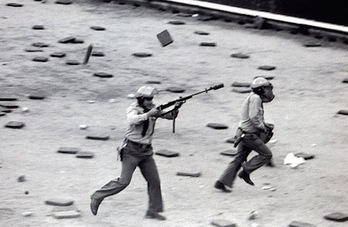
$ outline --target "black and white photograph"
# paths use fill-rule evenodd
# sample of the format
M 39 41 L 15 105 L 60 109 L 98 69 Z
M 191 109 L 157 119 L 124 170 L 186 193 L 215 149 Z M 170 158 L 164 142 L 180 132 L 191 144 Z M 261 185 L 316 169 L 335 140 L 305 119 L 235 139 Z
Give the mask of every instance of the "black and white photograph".
M 348 1 L 308 0 L 0 0 L 0 227 L 252 227 L 345 227 L 348 223 Z

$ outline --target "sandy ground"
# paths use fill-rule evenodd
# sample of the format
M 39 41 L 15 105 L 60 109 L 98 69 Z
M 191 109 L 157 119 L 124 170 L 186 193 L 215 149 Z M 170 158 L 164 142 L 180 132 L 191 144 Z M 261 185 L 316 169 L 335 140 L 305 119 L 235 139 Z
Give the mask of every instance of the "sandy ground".
M 193 17 L 179 17 L 171 12 L 114 3 L 95 3 L 80 1 L 70 5 L 59 5 L 50 0 L 45 3 L 29 0 L 15 1 L 25 6 L 19 8 L 5 6 L 10 0 L 2 0 L 0 5 L 1 97 L 16 97 L 18 108 L 0 118 L 0 181 L 0 226 L 93 226 L 122 227 L 145 226 L 191 227 L 210 226 L 211 220 L 222 219 L 234 222 L 240 227 L 253 226 L 274 227 L 287 226 L 294 220 L 310 223 L 321 227 L 346 226 L 346 224 L 326 220 L 322 216 L 334 212 L 348 213 L 347 140 L 347 116 L 335 114 L 340 110 L 348 108 L 347 85 L 341 81 L 348 77 L 348 54 L 346 45 L 282 31 L 247 29 L 240 25 L 219 20 L 203 22 Z M 155 86 L 162 92 L 153 102 L 161 104 L 222 82 L 225 88 L 197 96 L 186 103 L 181 109 L 173 135 L 171 121 L 159 120 L 153 145 L 155 150 L 167 149 L 181 153 L 179 157 L 169 158 L 155 155 L 161 178 L 167 220 L 163 222 L 144 219 L 147 202 L 146 183 L 137 169 L 130 186 L 122 193 L 104 200 L 96 217 L 89 210 L 90 194 L 120 174 L 121 163 L 117 161 L 116 147 L 121 145 L 126 126 L 125 110 L 132 101 L 127 96 L 149 81 L 160 81 Z M 232 144 L 224 142 L 233 136 L 238 122 L 241 105 L 247 94 L 232 93 L 232 82 L 249 82 L 258 75 L 272 76 L 276 99 L 265 107 L 267 121 L 275 124 L 274 143 L 269 145 L 274 154 L 275 168 L 264 167 L 253 173 L 252 178 L 256 184 L 253 188 L 237 178 L 231 195 L 214 190 L 213 184 L 233 157 L 220 155 L 221 151 L 233 149 Z M 44 202 L 53 198 L 73 200 L 80 211 L 80 218 L 57 219 L 51 215 L 52 207 Z M 290 153 L 305 152 L 316 157 L 294 169 L 282 164 L 285 156 Z M 70 154 L 56 153 L 60 147 L 76 147 L 96 154 L 93 159 L 80 159 Z M 94 44 L 94 51 L 105 52 L 105 57 L 91 57 L 87 65 L 66 65 L 68 59 L 82 62 L 89 44 Z M 167 28 L 175 42 L 165 47 L 161 46 L 156 35 Z M 57 41 L 71 36 L 84 40 L 81 44 L 62 44 Z M 39 52 L 25 52 L 26 48 L 33 48 L 32 44 L 39 42 L 49 44 Z M 19 130 L 3 127 L 10 121 L 24 122 L 26 126 Z M 201 177 L 193 178 L 175 175 L 178 171 L 201 172 Z M 87 134 L 109 135 L 109 140 L 103 141 L 86 139 Z M 205 126 L 209 123 L 220 123 L 228 126 L 228 130 L 215 130 Z M 167 92 L 166 88 L 176 86 L 187 90 L 181 94 Z M 112 73 L 115 77 L 102 79 L 92 75 L 96 72 Z M 230 58 L 231 53 L 248 53 L 249 59 Z M 38 93 L 46 96 L 44 100 L 29 100 L 28 95 Z M 136 52 L 152 53 L 152 57 L 140 58 L 131 55 Z M 272 71 L 262 71 L 257 68 L 262 65 L 272 65 L 277 67 Z M 302 45 L 308 42 L 318 42 L 322 47 L 307 48 Z M 53 52 L 64 52 L 68 55 L 63 58 L 50 57 Z M 36 62 L 31 59 L 37 56 L 49 57 L 47 62 Z M 216 47 L 201 47 L 200 42 L 216 42 Z M 251 211 L 258 211 L 257 219 L 247 220 Z M 184 21 L 185 25 L 173 25 L 167 23 L 174 20 Z M 90 26 L 103 26 L 105 31 L 93 31 Z M 45 30 L 33 30 L 33 25 L 43 25 Z M 208 36 L 196 35 L 195 31 L 210 32 Z M 263 190 L 264 185 L 271 185 L 276 191 Z M 79 125 L 88 125 L 88 130 L 81 130 Z M 17 182 L 20 176 L 25 176 L 25 182 Z

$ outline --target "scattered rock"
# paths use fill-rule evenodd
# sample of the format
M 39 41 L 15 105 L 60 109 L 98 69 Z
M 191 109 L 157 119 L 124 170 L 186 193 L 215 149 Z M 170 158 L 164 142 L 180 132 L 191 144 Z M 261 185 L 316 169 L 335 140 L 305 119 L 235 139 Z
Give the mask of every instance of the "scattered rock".
M 49 199 L 45 201 L 45 204 L 49 205 L 58 206 L 69 206 L 73 204 L 75 202 L 72 200 L 65 199 L 55 198 L 51 198 L 53 199 Z
M 219 153 L 222 155 L 229 156 L 233 156 L 237 155 L 238 152 L 235 150 L 234 150 L 228 149 L 230 150 L 226 150 Z
M 314 154 L 310 154 L 302 152 L 297 153 L 294 155 L 297 157 L 301 157 L 305 159 L 303 160 L 307 160 L 312 159 L 316 156 Z
M 258 212 L 256 211 L 252 211 L 249 215 L 248 220 L 253 220 L 257 218 L 258 216 Z
M 336 42 L 337 40 L 337 38 L 333 36 L 328 36 L 327 39 L 329 42 Z
M 128 93 L 127 98 L 131 99 L 134 99 L 135 98 L 135 94 L 129 94 Z
M 236 54 L 232 54 L 231 57 L 236 58 L 242 59 L 246 59 L 250 58 L 249 55 L 244 54 L 240 53 L 234 53 Z
M 93 30 L 100 31 L 102 31 L 107 30 L 103 27 L 99 26 L 91 26 L 90 28 Z
M 151 57 L 153 55 L 150 53 L 142 52 L 139 52 L 131 54 L 136 57 L 140 57 L 143 58 L 147 57 Z
M 343 79 L 342 83 L 348 83 L 348 78 L 344 78 L 346 79 Z
M 20 129 L 24 127 L 25 125 L 25 123 L 16 121 L 12 121 L 8 122 L 5 126 L 5 127 L 15 129 Z
M 310 42 L 308 43 L 303 44 L 303 46 L 308 47 L 320 47 L 321 45 L 322 44 Z
M 214 16 L 210 16 L 200 15 L 197 17 L 197 20 L 202 21 L 207 21 L 214 20 L 218 19 L 218 18 Z
M 193 14 L 189 13 L 177 13 L 176 16 L 185 17 L 192 17 Z
M 53 213 L 57 212 L 70 211 L 79 211 L 76 206 L 74 202 L 73 204 L 65 206 L 54 206 L 51 212 Z
M 35 94 L 31 94 L 27 97 L 30 99 L 37 100 L 41 100 L 45 99 L 45 96 L 43 94 L 37 93 Z
M 45 29 L 43 25 L 35 25 L 31 28 L 34 30 L 44 30 Z
M 73 3 L 73 1 L 71 0 L 56 0 L 55 3 L 57 4 L 68 5 Z
M 200 46 L 209 47 L 215 47 L 216 45 L 216 43 L 214 42 L 202 42 L 201 41 Z
M 25 51 L 28 52 L 43 52 L 43 50 L 38 48 L 26 48 Z
M 7 3 L 6 6 L 15 7 L 23 7 L 23 4 L 15 3 Z
M 67 60 L 66 63 L 68 65 L 80 65 L 81 63 L 79 61 L 75 60 Z
M 325 219 L 338 222 L 343 222 L 348 221 L 348 215 L 343 213 L 337 212 L 329 214 L 328 214 L 324 216 Z
M 24 217 L 29 217 L 33 215 L 33 212 L 29 212 L 27 211 L 28 212 L 23 212 L 22 215 Z
M 52 57 L 61 58 L 62 58 L 66 56 L 66 53 L 62 52 L 55 52 L 49 55 Z
M 76 153 L 80 152 L 80 148 L 68 147 L 60 147 L 57 152 L 59 153 L 70 154 L 78 154 Z
M 98 57 L 104 57 L 105 56 L 104 52 L 98 51 L 93 51 L 91 55 L 91 56 Z
M 83 63 L 83 64 L 87 64 L 91 55 L 93 48 L 93 46 L 94 45 L 90 44 L 87 49 Z
M 165 30 L 163 31 L 158 34 L 157 33 L 157 37 L 160 42 L 162 46 L 163 47 L 164 47 L 174 42 L 173 41 L 173 40 L 169 32 L 167 31 L 169 30 Z
M 6 113 L 4 112 L 0 112 L 0 117 L 5 116 L 6 116 Z
M 202 31 L 195 31 L 194 34 L 201 35 L 209 35 L 210 33 Z
M 348 110 L 340 110 L 336 113 L 339 114 L 344 115 L 348 115 Z
M 79 44 L 84 43 L 84 40 L 76 38 L 72 43 L 75 44 Z
M 19 100 L 15 97 L 0 97 L 0 101 L 7 101 L 5 102 L 10 101 L 15 101 Z
M 253 23 L 254 27 L 258 29 L 267 29 L 271 27 L 270 25 L 265 18 L 263 18 L 258 16 L 254 18 Z
M 15 103 L 5 102 L 7 103 L 0 103 L 0 107 L 6 108 L 9 109 L 15 109 L 20 108 L 18 107 L 20 106 Z
M 48 58 L 47 57 L 37 56 L 38 57 L 34 57 L 32 60 L 36 62 L 47 62 L 48 60 Z
M 262 77 L 268 80 L 273 80 L 274 78 L 274 76 L 265 76 L 261 75 L 263 76 L 255 76 L 254 79 L 260 77 Z
M 86 125 L 80 125 L 79 128 L 83 130 L 87 129 L 89 127 Z
M 177 152 L 171 151 L 164 149 L 160 150 L 159 150 L 156 152 L 154 153 L 157 155 L 168 157 L 178 157 L 179 155 L 179 153 Z
M 92 75 L 98 77 L 103 78 L 112 78 L 113 76 L 113 75 L 108 73 L 102 72 L 97 72 Z
M 85 151 L 81 151 L 76 154 L 76 158 L 79 158 L 90 159 L 94 157 L 94 154 L 91 152 Z
M 26 180 L 25 176 L 23 175 L 22 175 L 18 177 L 17 180 L 19 182 L 25 182 Z
M 287 226 L 290 227 L 315 227 L 317 226 L 308 223 L 297 221 L 293 221 Z
M 266 185 L 261 188 L 263 190 L 269 190 L 273 187 L 269 185 Z
M 167 90 L 166 91 L 172 92 L 175 93 L 182 93 L 186 91 L 184 88 L 178 87 L 169 87 L 165 89 Z
M 186 22 L 178 21 L 169 21 L 168 24 L 177 25 L 184 25 L 185 23 Z
M 145 83 L 149 84 L 161 84 L 161 81 L 155 80 L 150 80 Z
M 250 83 L 242 82 L 233 82 L 231 86 L 234 87 L 250 87 Z
M 32 46 L 42 48 L 48 47 L 49 45 L 45 43 L 41 42 L 35 42 L 37 43 L 33 43 Z
M 56 212 L 53 214 L 56 219 L 60 219 L 75 218 L 80 217 L 80 215 L 81 215 L 79 211 L 71 210 L 70 211 L 66 211 Z
M 323 39 L 324 37 L 324 35 L 318 34 L 313 37 L 316 39 Z
M 11 113 L 12 111 L 12 110 L 5 107 L 2 107 L 0 104 L 0 112 L 7 113 Z
M 91 134 L 93 135 L 88 135 L 87 134 L 86 139 L 97 140 L 101 140 L 105 141 L 109 139 L 110 138 L 109 135 L 105 134 Z
M 176 175 L 179 176 L 184 176 L 195 177 L 199 177 L 201 176 L 201 172 L 177 172 Z
M 214 226 L 221 227 L 237 227 L 237 225 L 233 222 L 227 220 L 221 219 L 216 219 L 218 220 L 214 220 L 210 223 Z
M 270 71 L 275 69 L 276 67 L 275 66 L 263 65 L 264 66 L 259 66 L 258 69 L 263 70 Z
M 232 92 L 239 93 L 250 93 L 252 91 L 251 88 L 234 88 L 233 87 Z
M 208 127 L 215 129 L 219 129 L 217 130 L 224 129 L 228 129 L 228 126 L 220 123 L 208 123 L 207 126 Z
M 76 38 L 71 36 L 69 37 L 67 37 L 59 40 L 58 42 L 61 43 L 65 44 L 70 43 L 74 43 L 74 42 Z

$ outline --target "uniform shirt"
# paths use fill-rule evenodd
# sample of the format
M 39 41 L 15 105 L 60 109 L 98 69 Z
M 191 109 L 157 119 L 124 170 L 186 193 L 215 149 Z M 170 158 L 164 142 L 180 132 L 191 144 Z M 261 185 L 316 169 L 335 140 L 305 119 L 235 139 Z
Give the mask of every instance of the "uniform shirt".
M 251 92 L 244 102 L 243 104 L 241 117 L 241 121 L 239 122 L 239 126 L 243 131 L 251 133 L 257 133 L 261 130 L 265 130 L 264 113 L 263 104 L 262 106 L 262 101 L 259 95 L 258 95 L 253 92 Z
M 127 117 L 128 127 L 126 131 L 126 136 L 125 134 L 126 139 L 131 140 L 131 141 L 143 144 L 151 144 L 153 138 L 152 136 L 154 132 L 155 125 L 157 118 L 155 117 L 148 117 L 148 113 L 144 113 L 144 108 L 143 108 L 136 102 L 132 104 L 127 108 Z M 144 136 L 142 134 L 144 123 L 145 120 L 149 120 L 149 123 L 148 128 Z M 160 117 L 168 119 L 173 119 L 174 115 L 170 111 L 169 113 L 164 115 Z M 155 106 L 154 104 L 152 108 L 156 107 Z

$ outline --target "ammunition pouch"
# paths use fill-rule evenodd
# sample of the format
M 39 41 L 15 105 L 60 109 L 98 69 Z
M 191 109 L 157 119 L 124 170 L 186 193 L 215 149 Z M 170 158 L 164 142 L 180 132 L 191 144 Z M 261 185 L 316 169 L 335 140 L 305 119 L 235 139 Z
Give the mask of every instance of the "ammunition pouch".
M 234 146 L 235 147 L 239 146 L 238 145 L 241 141 L 244 136 L 244 134 L 241 128 L 239 126 L 236 131 Z
M 266 124 L 265 127 L 266 125 L 266 129 L 265 131 L 261 131 L 259 136 L 260 138 L 265 144 L 269 142 L 272 137 L 274 133 L 273 134 L 274 125 L 272 124 Z

